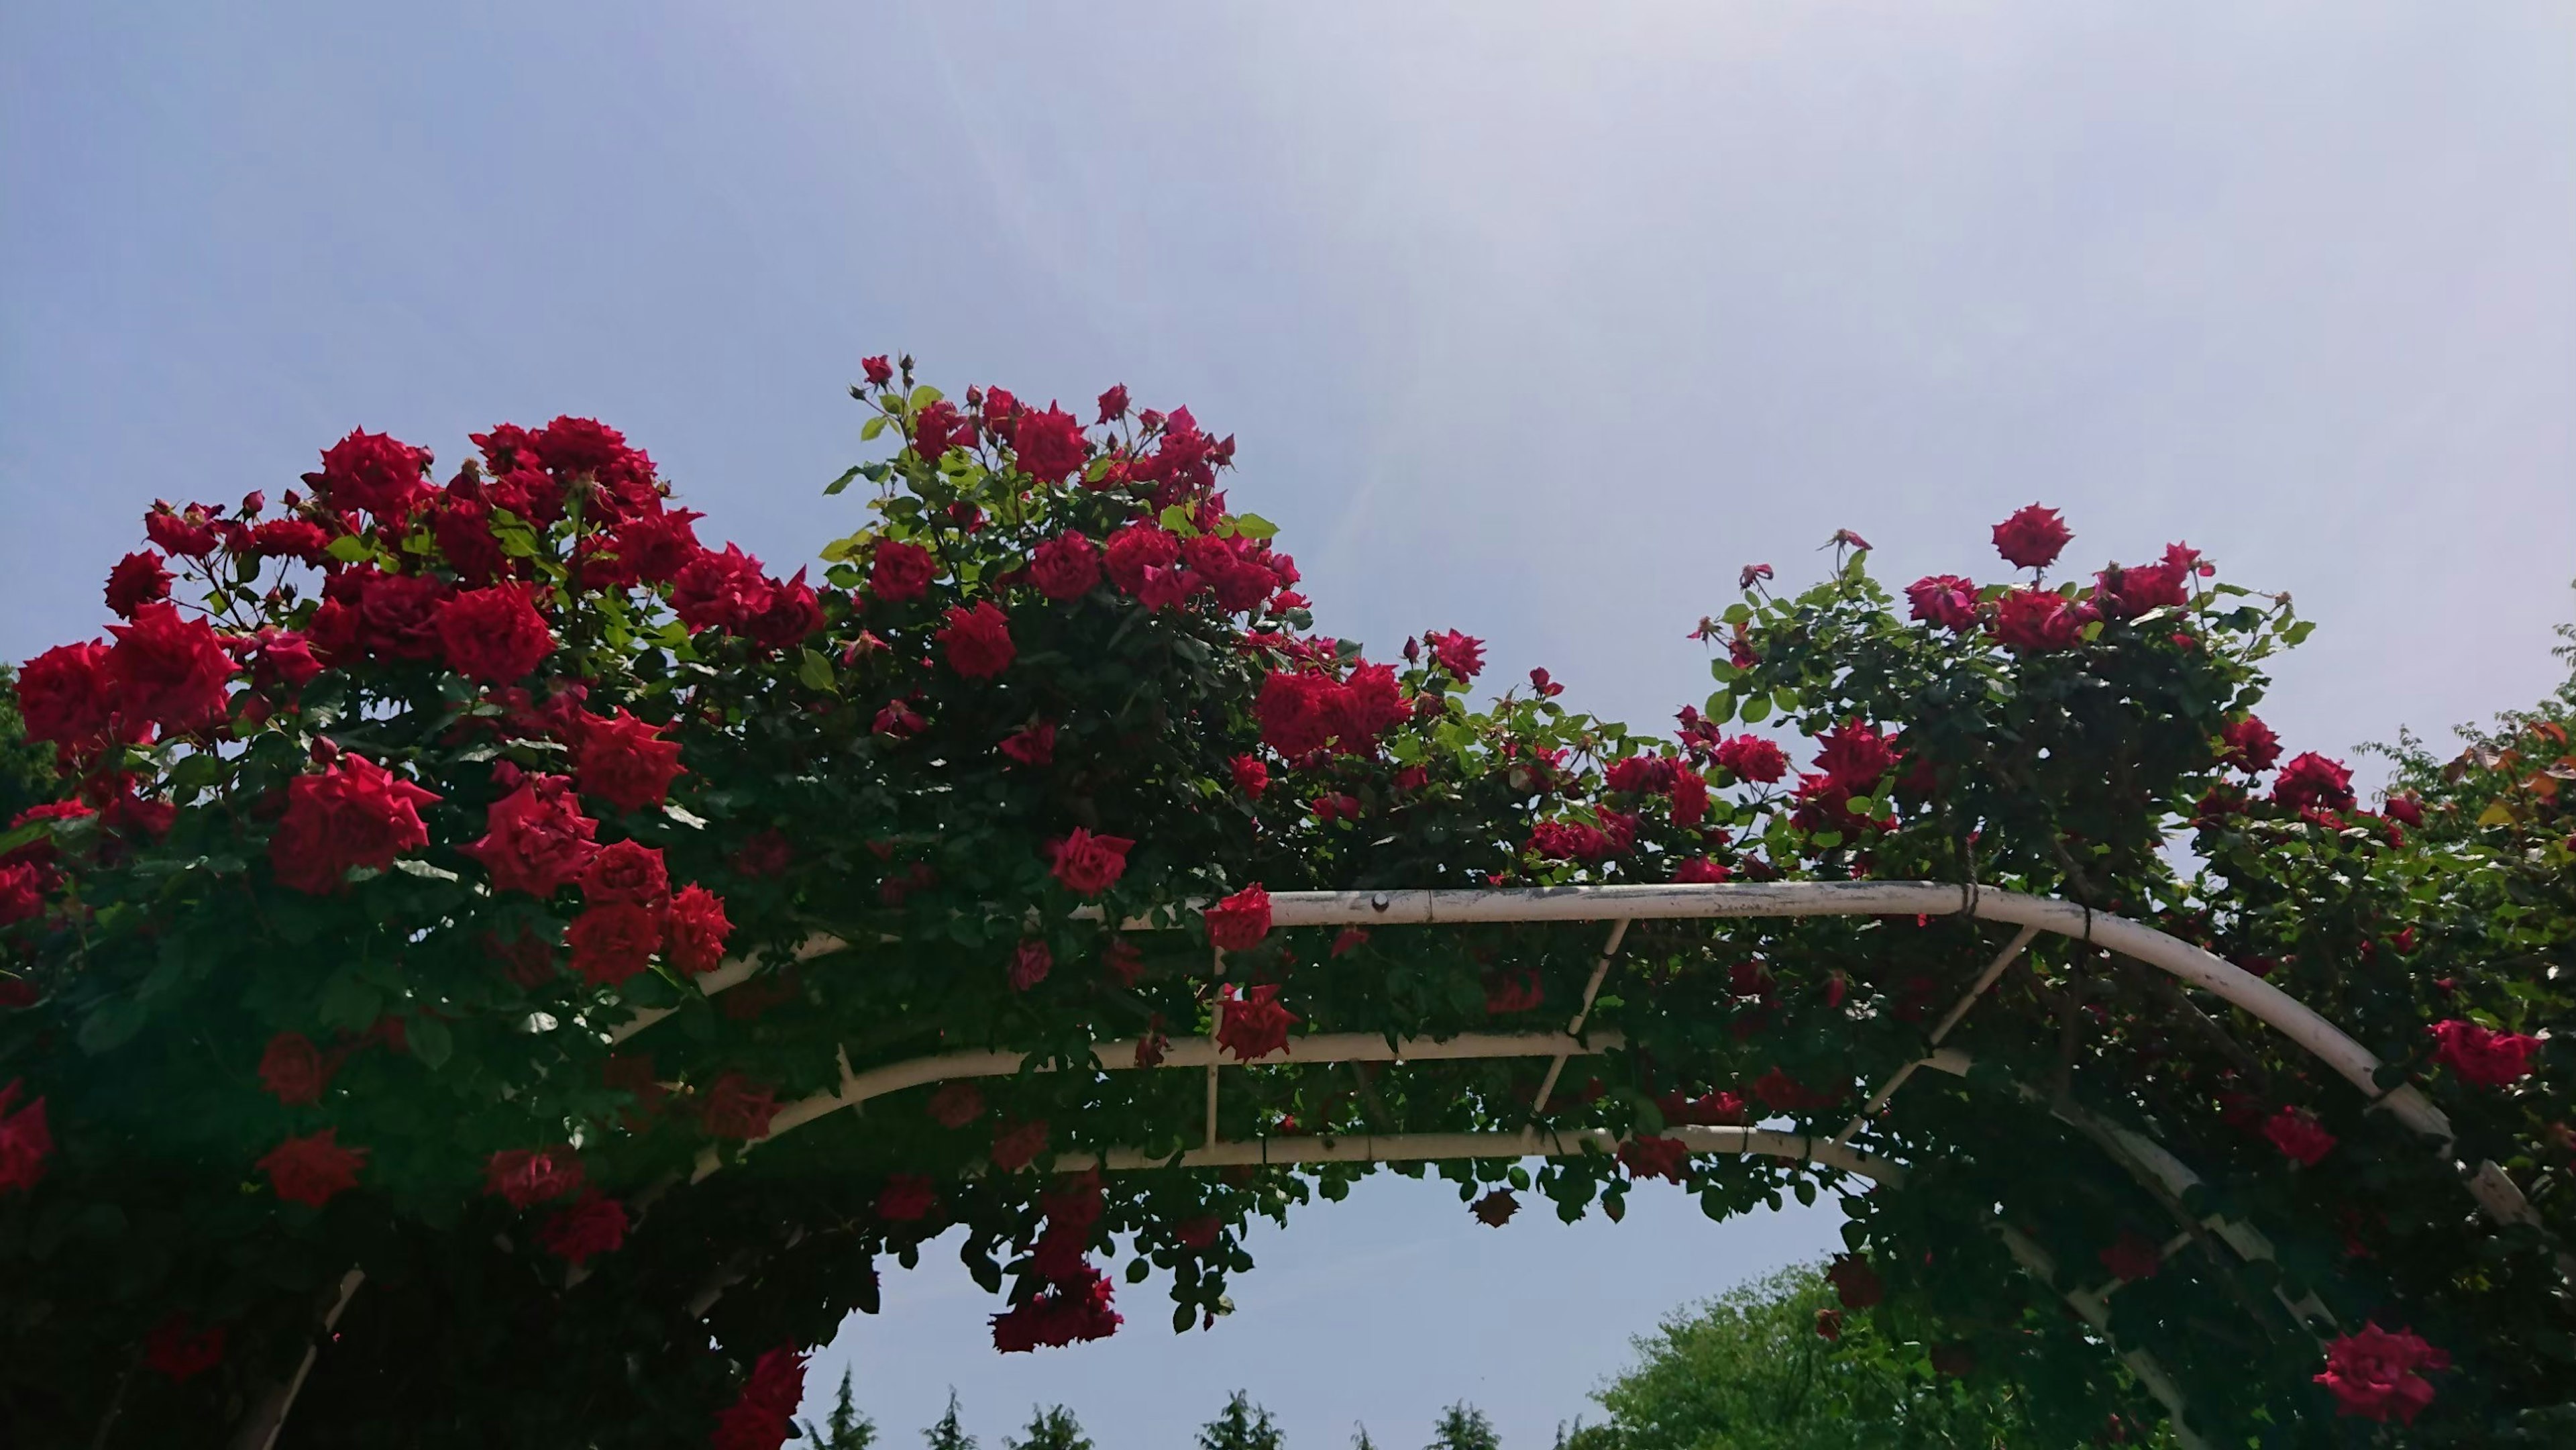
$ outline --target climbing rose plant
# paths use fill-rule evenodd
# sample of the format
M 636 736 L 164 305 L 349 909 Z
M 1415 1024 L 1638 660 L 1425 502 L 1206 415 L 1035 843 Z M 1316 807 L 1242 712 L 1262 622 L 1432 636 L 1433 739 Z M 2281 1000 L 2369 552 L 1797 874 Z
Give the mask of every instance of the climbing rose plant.
M 1996 525 L 2003 580 L 1936 574 L 1891 595 L 1846 530 L 1827 579 L 1791 596 L 1758 564 L 1703 627 L 1719 688 L 1659 738 L 1568 710 L 1546 670 L 1479 699 L 1482 641 L 1442 628 L 1379 655 L 1320 633 L 1272 527 L 1220 490 L 1235 444 L 1110 389 L 1090 421 L 986 387 L 952 400 L 880 357 L 854 392 L 891 455 L 848 470 L 868 517 L 793 576 L 701 539 L 648 455 L 591 419 L 493 428 L 441 483 L 424 448 L 353 432 L 277 503 L 156 505 L 107 584 L 108 632 L 26 662 L 18 702 L 67 784 L 0 839 L 0 1397 L 32 1443 L 159 1444 L 285 1417 L 281 1445 L 778 1445 L 802 1388 L 801 1356 L 951 1229 L 1007 1352 L 1116 1333 L 1160 1277 L 1177 1331 L 1214 1325 L 1252 1219 L 1343 1196 L 1366 1165 L 1066 1172 L 1058 1159 L 1127 1147 L 1170 1161 L 1202 1132 L 1203 1076 L 1148 1071 L 1178 1038 L 1213 1034 L 1227 1061 L 1226 1138 L 1607 1128 L 1618 1151 L 1441 1164 L 1478 1221 L 1505 1223 L 1529 1196 L 1570 1220 L 1665 1183 L 1716 1217 L 1837 1192 L 1848 1217 L 1836 1291 L 1941 1374 L 2011 1376 L 2039 1425 L 2070 1444 L 2162 1413 L 2121 1351 L 2151 1355 L 2220 1442 L 2491 1444 L 2561 1432 L 2576 1358 L 2560 1258 L 2568 1228 L 2570 849 L 2566 698 L 2443 763 L 2405 746 L 2395 795 L 2366 808 L 2344 763 L 2286 749 L 2257 716 L 2265 660 L 2307 628 L 2185 547 L 2052 583 L 2072 526 L 2037 504 Z M 1671 1126 L 1762 1122 L 1833 1134 L 1906 1062 L 1995 951 L 1994 933 L 1948 917 L 1635 923 L 1591 1010 L 1626 1045 L 1580 1059 L 1535 1110 L 1545 1059 L 1303 1067 L 1268 1062 L 1300 1034 L 1560 1030 L 1581 1005 L 1601 944 L 1592 925 L 1305 930 L 1274 923 L 1279 891 L 1869 878 L 1941 880 L 2067 897 L 2201 943 L 2318 1008 L 2436 1098 L 2460 1134 L 2445 1158 L 2250 1018 L 2082 942 L 2038 942 L 1948 1041 L 1974 1069 L 1924 1075 L 1853 1140 L 1909 1174 L 1876 1189 L 1799 1163 L 1691 1155 Z M 830 1113 L 847 1076 L 946 1051 L 1020 1053 L 1017 1075 L 921 1085 Z M 2147 1136 L 2199 1175 L 2178 1202 L 2104 1152 L 2099 1123 Z M 2460 1174 L 2491 1161 L 2528 1190 L 2540 1222 L 2502 1229 L 2476 1216 Z M 2055 1266 L 2025 1274 L 2004 1230 Z

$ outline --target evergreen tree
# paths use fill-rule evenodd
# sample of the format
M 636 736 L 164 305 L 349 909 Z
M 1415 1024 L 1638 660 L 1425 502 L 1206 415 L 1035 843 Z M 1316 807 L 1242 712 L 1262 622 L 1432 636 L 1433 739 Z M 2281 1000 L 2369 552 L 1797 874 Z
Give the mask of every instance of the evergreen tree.
M 1200 1428 L 1197 1442 L 1201 1450 L 1281 1450 L 1285 1440 L 1269 1411 L 1249 1400 L 1247 1392 L 1239 1389 L 1233 1393 L 1221 1415 Z M 1365 1430 L 1357 1443 L 1366 1447 Z
M 977 1441 L 962 1430 L 958 1395 L 952 1386 L 945 1414 L 938 1422 L 924 1431 L 923 1436 L 929 1450 L 977 1450 Z
M 1434 1439 L 1425 1450 L 1499 1450 L 1499 1439 L 1488 1417 L 1480 1410 L 1462 1400 L 1445 1409 L 1435 1426 Z
M 1067 1407 L 1057 1405 L 1041 1410 L 1033 1406 L 1033 1418 L 1020 1439 L 1004 1438 L 1005 1450 L 1095 1450 L 1093 1442 L 1084 1435 L 1078 1423 Z
M 799 1427 L 799 1434 L 817 1450 L 868 1450 L 876 1442 L 877 1428 L 873 1420 L 856 1409 L 853 1398 L 851 1370 L 845 1367 L 835 1405 L 824 1427 L 818 1429 L 810 1420 Z

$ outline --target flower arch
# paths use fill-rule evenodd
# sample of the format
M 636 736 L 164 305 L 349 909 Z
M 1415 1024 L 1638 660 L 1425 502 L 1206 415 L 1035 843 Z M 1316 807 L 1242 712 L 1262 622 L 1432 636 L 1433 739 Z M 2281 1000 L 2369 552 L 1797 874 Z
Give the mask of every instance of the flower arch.
M 1888 595 L 1846 531 L 1827 580 L 1792 596 L 1748 566 L 1741 601 L 1701 624 L 1718 689 L 1660 740 L 1566 709 L 1545 670 L 1480 706 L 1481 641 L 1431 630 L 1384 662 L 1317 632 L 1293 561 L 1219 489 L 1233 441 L 1106 393 L 1094 424 L 984 388 L 957 403 L 872 358 L 862 434 L 901 445 L 833 483 L 874 493 L 816 582 L 704 544 L 647 455 L 590 419 L 493 429 L 445 484 L 422 448 L 354 432 L 281 504 L 157 506 L 106 590 L 112 634 L 29 660 L 17 692 L 30 734 L 57 746 L 67 791 L 0 840 L 0 1305 L 9 1414 L 58 1438 L 140 1442 L 221 1416 L 244 1446 L 422 1443 L 419 1376 L 470 1386 L 440 1423 L 471 1443 L 777 1443 L 796 1400 L 797 1356 L 953 1225 L 1008 1351 L 1099 1337 L 1121 1323 L 1120 1285 L 1166 1278 L 1176 1330 L 1215 1324 L 1252 1215 L 1282 1216 L 1381 1165 L 1442 1173 L 1489 1223 L 1536 1195 L 1570 1219 L 1660 1180 L 1717 1215 L 1834 1192 L 1846 1210 L 1843 1297 L 1927 1346 L 1938 1373 L 2012 1375 L 2048 1432 L 2073 1442 L 2162 1414 L 2188 1442 L 2333 1443 L 2354 1422 L 2443 1444 L 2545 1437 L 2568 1413 L 2566 1070 L 2553 1045 L 2569 941 L 2561 718 L 2544 710 L 2448 771 L 2416 758 L 2380 810 L 2364 810 L 2341 763 L 2283 750 L 2254 714 L 2265 660 L 2307 627 L 2186 549 L 2051 587 L 2068 526 L 2035 504 L 1995 528 L 2019 583 L 1935 576 Z

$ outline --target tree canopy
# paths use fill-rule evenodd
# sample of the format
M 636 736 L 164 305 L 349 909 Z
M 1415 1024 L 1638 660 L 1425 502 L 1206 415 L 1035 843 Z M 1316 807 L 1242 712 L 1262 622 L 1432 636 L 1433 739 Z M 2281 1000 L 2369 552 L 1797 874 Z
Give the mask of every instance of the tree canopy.
M 1189 1165 L 1209 1104 L 1202 1073 L 1146 1070 L 1204 1037 L 1234 1063 L 1214 1128 L 1243 1143 L 1472 1131 L 1604 1136 L 1614 1149 L 1444 1163 L 1477 1218 L 1499 1223 L 1531 1195 L 1571 1220 L 1662 1181 L 1718 1216 L 1834 1192 L 1849 1216 L 1837 1293 L 1963 1378 L 2007 1381 L 2042 1432 L 2076 1437 L 2172 1398 L 2210 1441 L 2334 1444 L 2348 1421 L 2457 1445 L 2557 1434 L 2571 1413 L 2568 973 L 2575 922 L 2565 698 L 2442 761 L 2403 746 L 2398 791 L 2365 805 L 2342 762 L 2285 748 L 2256 715 L 2272 658 L 2308 626 L 2185 545 L 2052 583 L 2070 528 L 2037 504 L 1995 526 L 2006 583 L 1939 574 L 1889 592 L 1847 530 L 1822 581 L 1792 593 L 1756 564 L 1708 621 L 1717 690 L 1656 736 L 1570 710 L 1546 671 L 1479 699 L 1482 641 L 1435 629 L 1379 655 L 1321 633 L 1273 527 L 1220 490 L 1235 443 L 1110 390 L 1092 423 L 982 387 L 953 402 L 896 361 L 868 360 L 862 436 L 890 447 L 828 488 L 866 501 L 815 581 L 706 544 L 647 454 L 592 419 L 492 428 L 443 483 L 426 448 L 352 432 L 282 499 L 156 506 L 108 584 L 109 638 L 57 646 L 23 666 L 16 699 L 63 784 L 0 839 L 0 1401 L 39 1442 L 164 1443 L 220 1420 L 289 1445 L 778 1445 L 802 1396 L 802 1355 L 953 1225 L 1007 1352 L 1105 1336 L 1160 1277 L 1177 1331 L 1214 1325 L 1250 1219 L 1340 1197 L 1372 1163 Z M 2200 946 L 2324 1014 L 2383 1063 L 2370 1095 L 2220 999 L 2083 940 L 2037 939 L 1988 982 L 2001 938 L 1963 914 L 1638 920 L 1606 962 L 1594 924 L 1276 927 L 1272 892 L 1912 879 L 2061 897 Z M 1581 1011 L 1589 1039 L 1561 1069 L 1544 1058 L 1297 1064 L 1292 1040 L 1560 1032 Z M 1811 1162 L 1693 1153 L 1674 1128 L 1756 1122 L 1851 1144 L 1904 1172 L 1872 1189 Z M 2452 1127 L 2428 1136 L 2379 1107 L 2422 1092 Z M 1882 1113 L 1865 1109 L 1939 1038 L 1945 1054 Z M 1000 1075 L 950 1081 L 921 1062 L 999 1053 Z

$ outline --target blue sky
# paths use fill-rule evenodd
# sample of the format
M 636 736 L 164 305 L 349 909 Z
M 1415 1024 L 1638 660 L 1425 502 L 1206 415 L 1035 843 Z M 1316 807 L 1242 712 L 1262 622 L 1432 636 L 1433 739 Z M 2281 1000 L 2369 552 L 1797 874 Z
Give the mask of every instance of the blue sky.
M 853 521 L 819 486 L 861 453 L 844 388 L 863 353 L 910 348 L 933 378 L 1076 400 L 1114 381 L 1242 439 L 1236 501 L 1283 523 L 1329 631 L 1374 642 L 1453 624 L 1489 638 L 1500 671 L 1547 664 L 1585 705 L 1645 725 L 1707 690 L 1701 647 L 1682 636 L 1751 559 L 1806 578 L 1836 527 L 1873 538 L 1883 575 L 1995 571 L 1986 525 L 2034 498 L 2066 509 L 2079 561 L 2141 558 L 2182 537 L 2321 622 L 2265 712 L 2293 744 L 2335 750 L 2528 702 L 2559 676 L 2546 651 L 2576 575 L 2576 12 L 2560 4 L 2129 7 L 2106 4 L 874 7 L 811 4 L 99 5 L 20 0 L 0 13 L 0 645 L 12 659 L 99 628 L 98 584 L 150 501 L 279 489 L 355 424 L 460 456 L 468 429 L 570 411 L 624 426 L 724 535 L 789 568 Z M 1068 1400 L 1110 1447 L 1175 1445 L 1239 1383 L 1282 1413 L 1301 1446 L 1340 1444 L 1356 1419 L 1396 1447 L 1462 1394 L 1493 1410 L 1514 1446 L 1539 1445 L 1659 1312 L 1822 1246 L 1830 1218 L 1708 1226 L 1679 1198 L 1612 1226 L 1475 1228 L 1441 1188 L 1389 1180 L 1271 1242 L 1220 1332 L 1172 1341 L 1143 1296 L 1132 1333 L 1105 1345 L 1002 1361 L 981 1344 L 981 1298 L 938 1257 L 818 1359 L 818 1383 L 855 1358 L 863 1397 L 904 1444 L 957 1384 L 989 1448 L 1040 1398 Z

